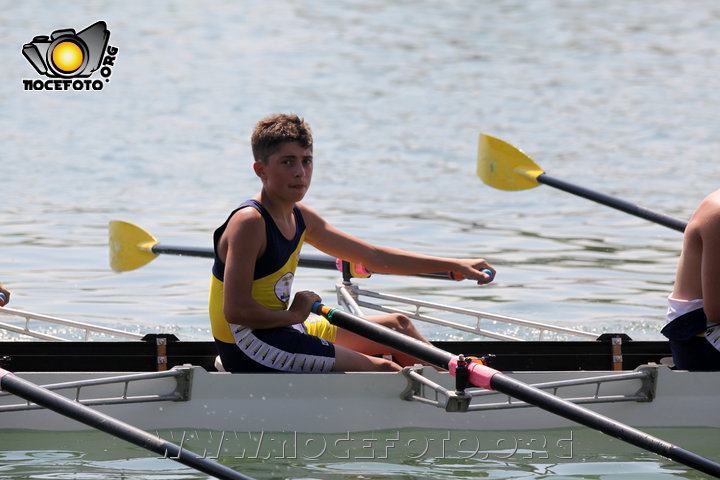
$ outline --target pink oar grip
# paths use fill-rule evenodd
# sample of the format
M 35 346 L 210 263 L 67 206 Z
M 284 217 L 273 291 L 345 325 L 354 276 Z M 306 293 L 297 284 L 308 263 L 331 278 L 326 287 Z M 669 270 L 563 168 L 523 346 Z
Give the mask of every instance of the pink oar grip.
M 499 371 L 482 364 L 473 362 L 469 362 L 467 366 L 468 370 L 469 380 L 473 385 L 490 390 L 492 390 L 490 384 L 492 377 Z M 453 357 L 449 363 L 449 371 L 452 376 L 456 376 L 457 357 Z

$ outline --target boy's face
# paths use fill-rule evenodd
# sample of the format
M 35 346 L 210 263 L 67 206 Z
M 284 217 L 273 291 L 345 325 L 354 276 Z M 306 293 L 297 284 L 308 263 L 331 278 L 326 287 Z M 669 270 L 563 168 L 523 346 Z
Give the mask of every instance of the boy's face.
M 254 167 L 256 174 L 261 178 L 265 191 L 289 201 L 296 202 L 302 200 L 310 185 L 313 168 L 313 155 L 312 148 L 305 148 L 296 142 L 289 142 L 283 144 L 274 154 L 270 155 L 266 163 L 260 162 L 255 162 Z

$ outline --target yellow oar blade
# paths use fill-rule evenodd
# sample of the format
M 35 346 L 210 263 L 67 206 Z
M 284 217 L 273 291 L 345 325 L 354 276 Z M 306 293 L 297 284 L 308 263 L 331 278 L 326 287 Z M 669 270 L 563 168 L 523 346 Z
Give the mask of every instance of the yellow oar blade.
M 136 225 L 122 221 L 111 221 L 109 224 L 109 247 L 110 265 L 113 270 L 119 272 L 133 270 L 138 268 L 152 261 L 158 255 L 152 252 L 152 246 L 159 243 L 152 235 Z
M 529 189 L 540 185 L 536 179 L 543 171 L 534 161 L 519 149 L 497 138 L 480 133 L 478 147 L 477 174 L 485 184 L 498 189 L 511 191 Z

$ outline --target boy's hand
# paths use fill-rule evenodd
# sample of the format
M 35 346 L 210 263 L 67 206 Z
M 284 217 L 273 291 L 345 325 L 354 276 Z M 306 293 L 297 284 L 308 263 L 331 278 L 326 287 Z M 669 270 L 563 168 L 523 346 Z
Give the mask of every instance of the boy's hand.
M 293 323 L 301 323 L 305 321 L 311 312 L 312 305 L 316 302 L 321 302 L 322 300 L 320 296 L 314 292 L 310 291 L 300 291 L 295 294 L 291 305 L 288 310 L 297 316 L 297 321 Z
M 478 284 L 486 284 L 492 282 L 495 277 L 496 271 L 485 259 L 464 259 L 458 261 L 458 266 L 449 272 L 450 278 L 454 280 L 463 280 L 467 278 L 476 279 Z M 481 271 L 486 269 L 493 273 L 489 275 L 485 272 Z
M 0 286 L 0 307 L 6 305 L 9 301 L 10 297 L 10 293 L 1 283 Z

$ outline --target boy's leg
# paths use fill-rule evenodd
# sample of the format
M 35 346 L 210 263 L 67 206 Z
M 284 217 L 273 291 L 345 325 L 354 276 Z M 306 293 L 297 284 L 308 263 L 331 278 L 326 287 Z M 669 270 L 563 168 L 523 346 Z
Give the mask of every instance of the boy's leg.
M 390 372 L 399 371 L 403 368 L 391 361 L 381 358 L 373 357 L 362 354 L 339 345 L 335 344 L 335 363 L 333 369 L 335 371 L 385 371 Z
M 367 355 L 373 355 L 392 354 L 395 359 L 403 366 L 411 366 L 415 364 L 428 364 L 411 356 L 393 349 L 341 328 L 337 329 L 337 335 L 334 343 Z M 411 320 L 406 316 L 399 314 L 386 314 L 363 317 L 369 320 L 406 335 L 424 342 L 430 344 L 419 332 Z

